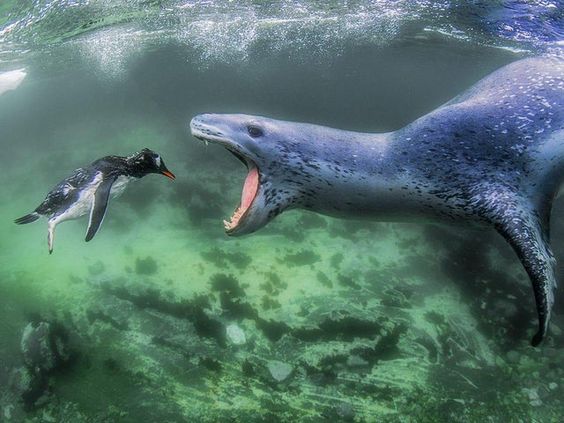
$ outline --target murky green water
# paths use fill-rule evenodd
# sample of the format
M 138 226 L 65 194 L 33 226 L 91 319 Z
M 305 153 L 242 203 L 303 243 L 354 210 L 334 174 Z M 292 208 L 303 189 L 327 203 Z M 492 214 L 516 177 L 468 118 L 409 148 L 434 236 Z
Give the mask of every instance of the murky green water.
M 240 239 L 225 236 L 222 223 L 238 202 L 245 173 L 239 161 L 218 146 L 206 146 L 189 136 L 189 119 L 202 112 L 250 113 L 367 132 L 392 131 L 429 112 L 502 65 L 533 54 L 562 54 L 562 10 L 556 2 L 401 2 L 34 1 L 7 1 L 0 3 L 0 72 L 24 68 L 26 77 L 18 88 L 0 95 L 0 135 L 2 155 L 0 218 L 0 422 L 358 421 L 558 422 L 564 414 L 564 330 L 563 306 L 558 294 L 550 334 L 540 349 L 528 346 L 537 321 L 528 279 L 510 248 L 495 233 L 426 223 L 398 224 L 338 220 L 298 211 L 287 212 L 258 233 Z M 122 197 L 112 200 L 102 228 L 91 243 L 84 242 L 88 217 L 59 225 L 53 255 L 47 253 L 45 220 L 26 226 L 13 225 L 12 220 L 33 210 L 51 188 L 74 169 L 108 154 L 127 155 L 144 147 L 158 151 L 178 178 L 174 181 L 152 174 L 131 185 Z M 46 332 L 50 344 L 30 359 L 23 329 L 29 324 Z M 555 203 L 552 238 L 557 259 L 564 260 L 563 203 Z

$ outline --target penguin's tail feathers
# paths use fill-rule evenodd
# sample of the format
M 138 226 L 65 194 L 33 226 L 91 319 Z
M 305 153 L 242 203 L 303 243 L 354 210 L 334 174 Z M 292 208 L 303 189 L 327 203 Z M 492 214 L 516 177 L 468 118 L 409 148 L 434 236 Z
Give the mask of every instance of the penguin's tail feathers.
M 22 224 L 26 224 L 31 223 L 37 220 L 40 216 L 37 212 L 34 212 L 14 220 L 15 223 L 20 225 Z

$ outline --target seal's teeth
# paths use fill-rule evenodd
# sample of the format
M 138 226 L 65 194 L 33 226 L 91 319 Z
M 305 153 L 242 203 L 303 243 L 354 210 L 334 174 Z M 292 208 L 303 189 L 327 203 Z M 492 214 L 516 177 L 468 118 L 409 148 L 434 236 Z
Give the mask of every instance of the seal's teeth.
M 230 221 L 224 220 L 223 223 L 226 230 L 231 230 L 236 226 L 237 226 L 244 213 L 244 210 L 239 206 L 234 212 L 230 219 Z
M 208 139 L 204 140 L 204 142 L 207 147 L 209 145 L 209 141 L 207 140 Z

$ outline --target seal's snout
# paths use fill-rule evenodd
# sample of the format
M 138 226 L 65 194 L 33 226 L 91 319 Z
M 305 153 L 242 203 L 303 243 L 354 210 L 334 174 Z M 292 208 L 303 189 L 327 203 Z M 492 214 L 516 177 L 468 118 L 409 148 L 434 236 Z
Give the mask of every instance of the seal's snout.
M 216 120 L 212 114 L 201 114 L 193 118 L 190 123 L 190 130 L 192 135 L 197 138 L 206 141 L 219 141 L 224 140 L 225 134 L 218 127 Z
M 191 133 L 193 134 L 203 129 L 206 125 L 206 118 L 207 114 L 202 114 L 196 116 L 192 118 L 189 125 Z
M 221 115 L 213 114 L 200 114 L 194 117 L 193 117 L 190 123 L 191 128 L 195 127 L 204 126 L 213 126 L 221 121 L 220 116 Z
M 193 132 L 193 129 L 199 125 L 199 116 L 198 116 L 191 118 L 189 125 L 188 125 L 191 132 Z
M 199 114 L 191 119 L 190 126 L 191 127 L 195 126 L 194 125 L 198 126 L 200 124 L 210 120 L 211 114 Z

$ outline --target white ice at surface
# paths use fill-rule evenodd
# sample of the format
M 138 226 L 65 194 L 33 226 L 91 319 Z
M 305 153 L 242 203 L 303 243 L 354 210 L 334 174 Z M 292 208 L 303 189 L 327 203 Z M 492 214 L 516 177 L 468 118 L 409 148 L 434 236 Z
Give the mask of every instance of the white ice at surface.
M 21 83 L 23 81 L 27 74 L 24 69 L 18 69 L 16 70 L 8 71 L 0 74 L 0 95 L 1 95 L 8 91 L 16 89 Z

